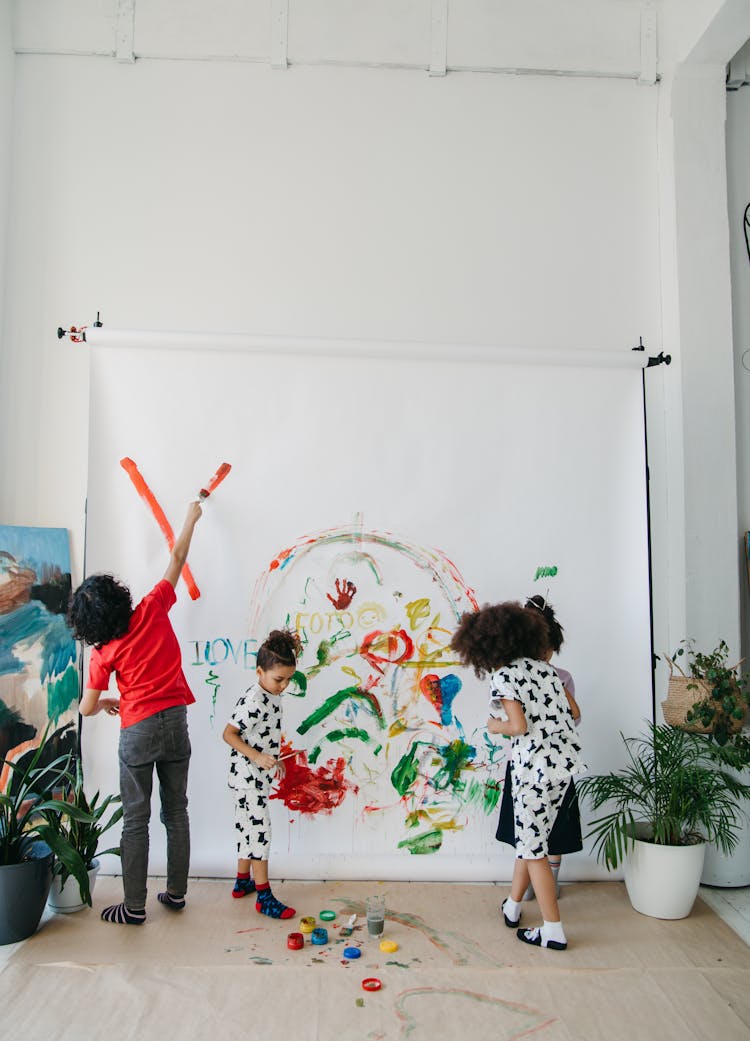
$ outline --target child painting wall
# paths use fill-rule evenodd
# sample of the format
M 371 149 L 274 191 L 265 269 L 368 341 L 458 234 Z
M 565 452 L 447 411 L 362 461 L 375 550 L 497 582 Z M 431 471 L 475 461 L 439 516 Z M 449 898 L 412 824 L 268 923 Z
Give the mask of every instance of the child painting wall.
M 547 591 L 566 620 L 566 660 L 589 704 L 581 738 L 592 770 L 617 760 L 620 729 L 631 733 L 650 710 L 650 661 L 641 373 L 609 369 L 417 362 L 127 348 L 92 349 L 87 559 L 89 571 L 113 571 L 139 597 L 168 554 L 163 530 L 120 462 L 131 459 L 172 525 L 223 459 L 232 471 L 205 503 L 202 536 L 191 555 L 192 591 L 181 581 L 171 616 L 183 650 L 183 668 L 198 702 L 188 712 L 193 753 L 189 787 L 193 873 L 232 875 L 232 801 L 226 787 L 227 749 L 220 736 L 238 698 L 255 680 L 255 652 L 273 627 L 299 631 L 304 650 L 283 700 L 285 775 L 272 786 L 274 873 L 280 877 L 509 879 L 514 855 L 494 839 L 508 743 L 487 734 L 487 690 L 449 651 L 460 615 L 484 603 Z M 116 785 L 117 727 L 99 716 L 84 722 L 84 761 L 92 785 Z M 584 851 L 568 871 L 597 878 L 594 860 Z M 155 871 L 163 857 L 156 828 L 150 857 Z

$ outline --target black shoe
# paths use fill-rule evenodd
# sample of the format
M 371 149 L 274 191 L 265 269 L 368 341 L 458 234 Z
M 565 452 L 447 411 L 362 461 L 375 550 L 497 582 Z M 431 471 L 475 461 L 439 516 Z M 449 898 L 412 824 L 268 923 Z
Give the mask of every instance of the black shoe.
M 509 919 L 504 910 L 507 899 L 503 901 L 501 908 L 505 924 L 509 928 L 517 928 L 519 924 L 521 915 L 519 914 L 518 919 L 514 920 Z
M 541 934 L 541 930 L 537 927 L 532 929 L 517 929 L 517 938 L 523 942 L 532 945 L 542 947 L 553 950 L 565 950 L 567 947 L 567 942 L 562 942 L 554 940 L 543 941 Z

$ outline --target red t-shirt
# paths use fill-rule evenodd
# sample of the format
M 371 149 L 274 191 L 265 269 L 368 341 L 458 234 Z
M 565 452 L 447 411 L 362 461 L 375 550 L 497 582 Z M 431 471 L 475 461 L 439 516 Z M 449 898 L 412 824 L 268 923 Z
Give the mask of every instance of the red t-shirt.
M 183 674 L 180 648 L 167 613 L 176 601 L 174 587 L 163 578 L 135 607 L 126 635 L 93 650 L 89 670 L 89 688 L 104 691 L 108 689 L 110 677 L 114 671 L 120 694 L 120 713 L 121 727 L 126 728 L 167 708 L 194 703 L 195 699 Z

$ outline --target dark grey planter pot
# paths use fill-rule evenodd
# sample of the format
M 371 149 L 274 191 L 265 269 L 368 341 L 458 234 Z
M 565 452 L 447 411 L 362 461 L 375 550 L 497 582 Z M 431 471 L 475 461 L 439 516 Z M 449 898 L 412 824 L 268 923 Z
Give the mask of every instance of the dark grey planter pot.
M 49 852 L 19 864 L 0 866 L 0 945 L 15 943 L 32 935 L 37 928 L 45 907 L 52 879 L 53 854 Z

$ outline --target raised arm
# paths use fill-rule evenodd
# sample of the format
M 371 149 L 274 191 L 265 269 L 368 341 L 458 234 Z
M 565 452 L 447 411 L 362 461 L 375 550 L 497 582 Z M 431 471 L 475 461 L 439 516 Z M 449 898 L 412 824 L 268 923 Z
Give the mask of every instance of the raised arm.
M 202 513 L 200 501 L 190 502 L 182 529 L 174 544 L 167 569 L 163 577 L 174 587 L 186 562 L 195 526 Z

